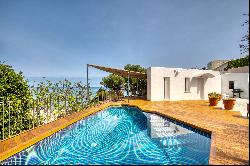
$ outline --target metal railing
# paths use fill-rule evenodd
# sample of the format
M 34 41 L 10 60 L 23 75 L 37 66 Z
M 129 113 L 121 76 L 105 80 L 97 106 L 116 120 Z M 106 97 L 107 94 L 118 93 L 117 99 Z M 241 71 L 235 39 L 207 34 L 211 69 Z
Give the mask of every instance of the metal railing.
M 24 131 L 29 130 L 48 123 L 71 114 L 72 113 L 81 111 L 94 106 L 99 105 L 105 102 L 111 101 L 111 98 L 110 94 L 104 93 L 100 96 L 92 98 L 90 101 L 85 100 L 82 98 L 77 98 L 73 100 L 66 96 L 55 97 L 51 96 L 44 98 L 40 98 L 28 100 L 19 100 L 11 101 L 7 99 L 2 99 L 0 102 L 0 112 L 1 116 L 0 121 L 0 141 L 14 136 Z

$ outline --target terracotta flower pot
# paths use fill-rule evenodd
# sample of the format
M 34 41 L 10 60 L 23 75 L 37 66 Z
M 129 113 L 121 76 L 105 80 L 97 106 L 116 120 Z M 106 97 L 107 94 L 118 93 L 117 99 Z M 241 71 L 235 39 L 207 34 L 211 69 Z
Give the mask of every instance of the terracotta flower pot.
M 219 99 L 220 98 L 209 98 L 209 104 L 210 102 L 209 106 L 217 106 Z
M 225 99 L 223 100 L 224 108 L 227 110 L 232 110 L 234 107 L 235 103 L 235 99 Z

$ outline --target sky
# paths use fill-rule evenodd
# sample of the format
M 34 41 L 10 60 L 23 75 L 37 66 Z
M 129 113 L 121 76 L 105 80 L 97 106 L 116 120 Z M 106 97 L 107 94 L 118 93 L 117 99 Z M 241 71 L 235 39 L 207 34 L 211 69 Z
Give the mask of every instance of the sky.
M 241 14 L 245 13 L 249 13 L 249 0 L 243 0 L 125 0 L 8 0 L 0 0 L 0 61 L 6 61 L 5 63 L 11 65 L 17 71 L 22 71 L 25 76 L 76 77 L 86 77 L 86 64 L 94 64 L 113 67 L 120 68 L 127 64 L 138 64 L 147 68 L 151 66 L 176 67 L 189 68 L 206 66 L 208 62 L 217 59 L 229 59 L 241 57 L 239 45 L 241 38 L 246 31 L 241 25 L 247 18 Z M 106 75 L 106 73 L 95 69 L 90 69 L 90 77 L 98 77 Z

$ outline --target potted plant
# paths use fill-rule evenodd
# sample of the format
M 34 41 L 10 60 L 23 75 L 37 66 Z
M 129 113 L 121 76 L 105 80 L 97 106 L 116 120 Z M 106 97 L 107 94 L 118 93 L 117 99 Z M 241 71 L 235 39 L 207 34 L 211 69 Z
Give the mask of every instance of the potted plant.
M 224 108 L 227 110 L 232 110 L 234 107 L 236 99 L 234 98 L 225 98 L 227 99 L 223 99 Z
M 210 103 L 209 106 L 216 106 L 217 105 L 219 100 L 221 100 L 222 96 L 221 94 L 214 92 L 208 94 L 209 102 Z

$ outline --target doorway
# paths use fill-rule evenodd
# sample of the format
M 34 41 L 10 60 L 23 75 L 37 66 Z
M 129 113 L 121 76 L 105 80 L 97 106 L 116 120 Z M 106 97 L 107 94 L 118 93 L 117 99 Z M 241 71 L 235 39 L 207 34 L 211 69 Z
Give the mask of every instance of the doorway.
M 200 99 L 204 99 L 204 79 L 202 78 L 197 78 L 197 92 L 200 96 Z
M 170 98 L 170 77 L 164 77 L 164 99 L 165 99 L 169 100 Z

